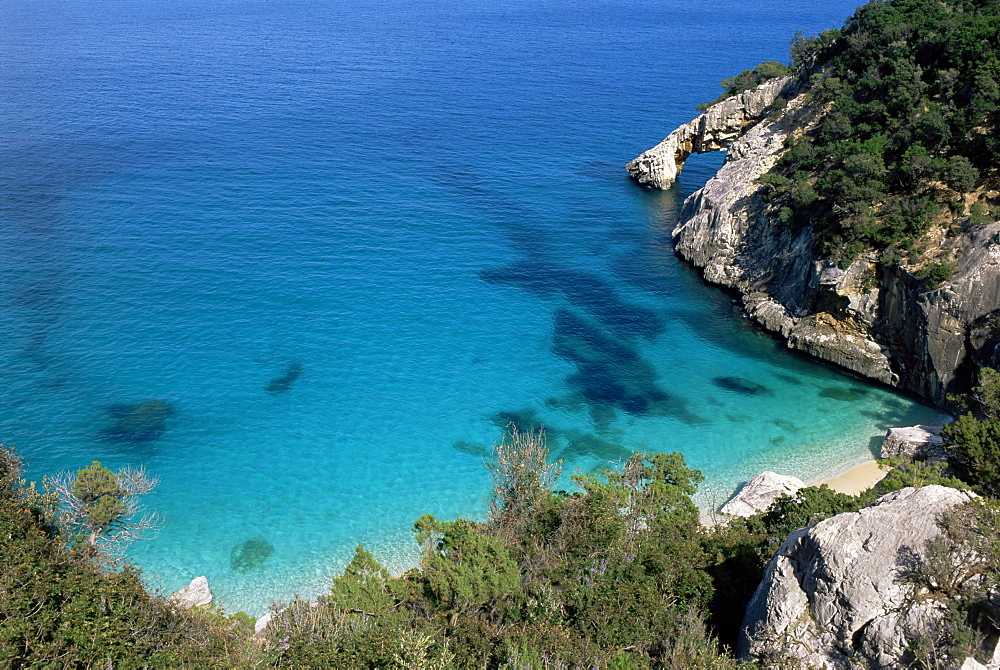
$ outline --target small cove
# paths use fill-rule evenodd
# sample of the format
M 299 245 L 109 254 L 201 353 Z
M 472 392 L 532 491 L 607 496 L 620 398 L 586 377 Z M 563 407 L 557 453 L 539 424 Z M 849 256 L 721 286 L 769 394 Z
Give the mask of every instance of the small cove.
M 482 457 L 508 423 L 545 426 L 553 453 L 567 462 L 566 473 L 603 467 L 637 449 L 681 452 L 706 475 L 705 497 L 722 496 L 762 468 L 813 478 L 863 456 L 887 426 L 935 421 L 937 411 L 794 355 L 744 322 L 731 299 L 674 258 L 669 239 L 681 200 L 713 174 L 721 155 L 692 158 L 675 190 L 644 192 L 625 177 L 623 163 L 693 116 L 695 104 L 717 95 L 716 81 L 764 60 L 783 59 L 792 33 L 836 27 L 854 7 L 849 2 L 810 8 L 775 0 L 750 8 L 737 3 L 457 3 L 332 5 L 240 3 L 158 5 L 134 0 L 119 6 L 100 0 L 56 10 L 45 3 L 10 2 L 0 17 L 0 157 L 0 241 L 9 257 L 0 271 L 0 370 L 0 442 L 18 448 L 32 479 L 99 460 L 112 467 L 142 465 L 162 482 L 146 502 L 166 519 L 157 539 L 135 545 L 130 554 L 153 585 L 169 593 L 204 573 L 227 610 L 261 614 L 273 600 L 322 592 L 360 542 L 396 571 L 416 558 L 409 525 L 422 514 L 482 517 L 488 485 Z

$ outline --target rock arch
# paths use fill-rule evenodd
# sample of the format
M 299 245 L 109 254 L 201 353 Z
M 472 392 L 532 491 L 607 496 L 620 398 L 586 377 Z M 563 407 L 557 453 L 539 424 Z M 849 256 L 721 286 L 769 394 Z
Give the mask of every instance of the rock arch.
M 627 172 L 642 185 L 659 189 L 666 189 L 674 182 L 686 159 L 693 153 L 702 153 L 727 149 L 732 141 L 742 135 L 745 130 L 760 120 L 777 97 L 794 85 L 793 77 L 783 77 L 765 82 L 755 89 L 738 94 L 709 107 L 704 113 L 673 131 L 660 143 L 631 161 L 626 166 Z

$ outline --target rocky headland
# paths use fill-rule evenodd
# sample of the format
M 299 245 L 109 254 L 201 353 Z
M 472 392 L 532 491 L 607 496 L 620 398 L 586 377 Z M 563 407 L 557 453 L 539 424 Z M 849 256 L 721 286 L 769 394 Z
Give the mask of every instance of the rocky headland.
M 943 404 L 947 393 L 967 391 L 975 368 L 1000 363 L 1000 224 L 967 225 L 957 216 L 924 234 L 925 257 L 952 259 L 955 270 L 951 278 L 933 289 L 918 275 L 919 263 L 885 263 L 873 253 L 861 255 L 844 268 L 820 256 L 812 226 L 789 226 L 781 220 L 777 206 L 765 199 L 766 187 L 756 180 L 774 167 L 791 140 L 816 127 L 829 107 L 817 101 L 797 78 L 788 77 L 768 82 L 716 104 L 629 163 L 626 169 L 640 184 L 652 188 L 669 188 L 689 154 L 725 149 L 728 157 L 718 173 L 685 201 L 673 235 L 676 253 L 701 270 L 705 280 L 737 291 L 750 318 L 787 341 L 788 346 L 861 375 L 912 392 L 932 402 Z

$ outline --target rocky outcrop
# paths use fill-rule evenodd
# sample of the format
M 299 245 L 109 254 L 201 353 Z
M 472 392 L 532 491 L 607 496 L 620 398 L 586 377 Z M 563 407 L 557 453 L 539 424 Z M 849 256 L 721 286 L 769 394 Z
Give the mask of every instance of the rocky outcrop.
M 971 371 L 980 365 L 1000 365 L 1000 225 L 991 225 L 940 241 L 941 249 L 956 258 L 956 273 L 950 282 L 932 291 L 905 268 L 877 263 L 875 257 L 860 258 L 844 271 L 816 256 L 811 227 L 792 228 L 782 223 L 774 206 L 764 201 L 757 178 L 769 170 L 784 152 L 786 138 L 814 127 L 825 111 L 804 94 L 792 96 L 779 116 L 762 118 L 751 113 L 760 106 L 748 107 L 743 116 L 734 115 L 732 126 L 720 120 L 719 140 L 711 140 L 709 113 L 673 132 L 663 143 L 628 164 L 630 173 L 649 186 L 669 185 L 672 165 L 692 151 L 705 151 L 717 146 L 728 150 L 727 161 L 713 178 L 685 201 L 674 234 L 675 252 L 702 270 L 706 280 L 737 290 L 750 317 L 786 340 L 788 346 L 870 378 L 906 389 L 933 401 L 943 403 L 946 393 L 967 391 Z M 773 81 L 759 103 L 775 94 Z M 783 91 L 794 93 L 793 87 L 785 82 Z M 719 104 L 747 104 L 733 99 Z
M 743 92 L 711 106 L 704 113 L 673 131 L 657 146 L 645 152 L 627 164 L 626 169 L 639 183 L 656 188 L 667 188 L 674 182 L 685 161 L 690 154 L 727 149 L 734 139 L 738 138 L 745 128 L 759 120 L 779 95 L 786 94 L 793 81 L 791 76 L 768 81 L 755 89 Z
M 844 513 L 792 533 L 767 565 L 763 580 L 748 605 L 737 651 L 742 658 L 760 660 L 766 668 L 780 658 L 808 667 L 845 669 L 863 665 L 882 668 L 904 667 L 901 660 L 915 637 L 932 630 L 948 609 L 935 600 L 914 598 L 914 587 L 906 581 L 905 574 L 923 559 L 927 542 L 939 534 L 938 519 L 945 513 L 973 498 L 974 494 L 940 486 L 926 486 L 919 489 L 908 488 L 883 496 L 876 504 L 854 513 Z
M 181 589 L 170 596 L 169 601 L 180 609 L 188 609 L 207 605 L 211 603 L 213 599 L 213 595 L 211 591 L 206 576 L 200 576 L 193 579 L 189 585 Z
M 881 458 L 890 458 L 902 456 L 924 460 L 946 461 L 943 440 L 940 434 L 943 426 L 916 425 L 918 426 L 890 428 L 887 432 L 881 448 Z
M 781 495 L 793 495 L 800 489 L 806 486 L 802 480 L 792 476 L 781 475 L 770 471 L 765 471 L 753 477 L 739 492 L 720 509 L 721 513 L 733 516 L 748 517 L 765 510 Z

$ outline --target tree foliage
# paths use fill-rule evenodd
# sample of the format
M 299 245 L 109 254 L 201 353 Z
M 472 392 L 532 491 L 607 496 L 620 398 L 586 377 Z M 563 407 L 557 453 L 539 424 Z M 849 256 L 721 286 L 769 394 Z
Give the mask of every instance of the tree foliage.
M 784 180 L 767 179 L 770 197 L 789 213 L 781 217 L 792 225 L 813 225 L 822 255 L 846 264 L 862 251 L 896 249 L 896 255 L 909 253 L 912 243 L 929 229 L 947 205 L 976 189 L 1000 159 L 1000 141 L 996 140 L 1000 119 L 1000 14 L 996 0 L 877 0 L 860 7 L 841 29 L 810 38 L 799 34 L 792 40 L 791 59 L 801 70 L 810 94 L 825 110 L 816 129 L 794 140 L 774 171 Z M 947 268 L 940 266 L 931 270 L 930 283 L 940 282 Z
M 82 544 L 88 556 L 120 557 L 129 543 L 135 540 L 148 538 L 160 526 L 157 513 L 147 513 L 136 497 L 148 493 L 156 486 L 157 481 L 147 476 L 143 469 L 124 468 L 116 473 L 96 461 L 72 475 L 64 472 L 52 480 L 50 484 L 58 496 L 61 507 L 61 523 L 64 531 L 77 531 L 74 540 Z
M 705 111 L 711 106 L 748 90 L 752 90 L 766 81 L 795 74 L 797 72 L 796 68 L 787 66 L 777 61 L 768 61 L 760 64 L 751 69 L 747 69 L 732 77 L 728 77 L 721 80 L 720 85 L 723 89 L 723 93 L 714 101 L 707 103 L 703 103 L 698 106 L 698 111 Z
M 1000 373 L 991 368 L 984 367 L 979 370 L 979 382 L 970 395 L 951 398 L 964 412 L 956 421 L 945 426 L 942 432 L 950 459 L 960 478 L 975 486 L 977 490 L 993 497 L 1000 495 Z
M 735 661 L 719 653 L 700 619 L 713 592 L 696 508 L 691 499 L 702 477 L 677 454 L 635 454 L 620 468 L 574 478 L 581 489 L 574 493 L 555 490 L 557 467 L 548 462 L 543 433 L 509 431 L 497 446 L 490 468 L 494 476 L 494 498 L 489 519 L 484 524 L 468 520 L 442 521 L 426 514 L 413 525 L 423 552 L 419 566 L 394 579 L 362 548 L 316 609 L 294 605 L 271 628 L 271 659 L 275 664 L 297 666 L 380 667 L 418 658 L 430 668 L 448 658 L 455 667 L 553 667 L 563 664 L 573 667 L 734 667 Z
M 0 638 L 0 658 L 6 668 L 124 667 L 238 667 L 245 664 L 249 650 L 246 631 L 233 620 L 208 616 L 201 612 L 179 612 L 163 598 L 149 595 L 142 583 L 139 572 L 130 566 L 114 571 L 98 567 L 79 550 L 69 549 L 56 521 L 55 502 L 51 496 L 40 494 L 20 480 L 20 463 L 11 451 L 0 449 Z

